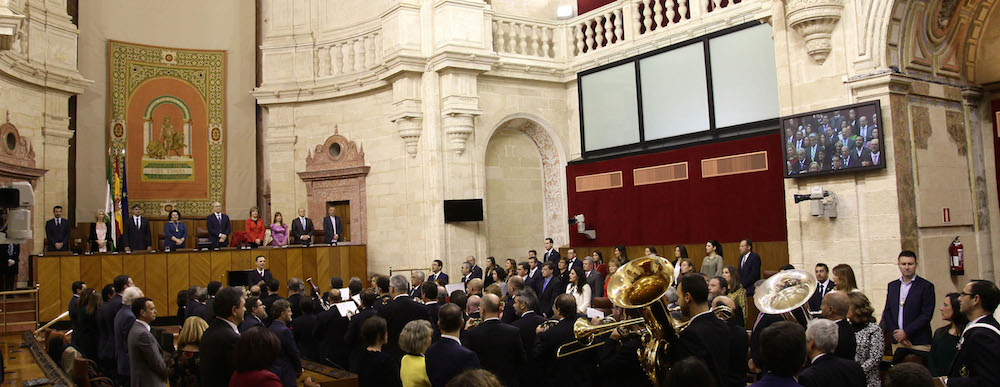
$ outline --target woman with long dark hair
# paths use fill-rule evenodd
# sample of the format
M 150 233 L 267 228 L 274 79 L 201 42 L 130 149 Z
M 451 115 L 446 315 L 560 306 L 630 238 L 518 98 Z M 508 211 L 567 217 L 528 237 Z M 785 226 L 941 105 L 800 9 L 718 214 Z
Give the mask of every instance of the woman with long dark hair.
M 78 306 L 79 310 L 77 328 L 73 335 L 78 346 L 77 350 L 86 358 L 92 360 L 97 361 L 98 357 L 98 339 L 99 333 L 96 318 L 97 311 L 103 302 L 100 295 L 96 292 L 94 288 L 87 288 L 80 295 Z
M 592 251 L 592 256 L 594 263 L 594 268 L 599 272 L 606 278 L 608 277 L 608 269 L 606 263 L 604 262 L 602 253 L 597 250 Z
M 654 256 L 658 257 L 658 253 L 656 248 L 654 247 L 656 246 L 647 246 L 644 250 L 645 257 L 646 256 Z
M 569 283 L 566 289 L 566 293 L 572 295 L 576 301 L 577 307 L 577 311 L 580 313 L 586 313 L 586 310 L 591 307 L 592 290 L 587 282 L 583 268 L 580 266 L 575 266 L 569 270 Z
M 703 259 L 701 268 L 701 272 L 711 277 L 717 276 L 721 276 L 724 265 L 724 260 L 722 254 L 722 246 L 717 240 L 711 240 L 706 243 L 706 255 Z
M 676 272 L 677 268 L 678 270 L 677 265 L 681 259 L 689 258 L 687 250 L 685 246 L 681 245 L 676 245 L 675 248 L 673 261 L 671 263 L 674 267 Z
M 516 274 L 517 264 L 516 260 L 512 259 L 513 258 L 509 258 L 505 260 L 505 264 L 504 271 L 510 275 L 514 275 L 515 272 Z
M 744 319 L 742 326 L 747 326 L 746 316 L 749 316 L 747 294 L 746 289 L 742 287 L 740 280 L 739 272 L 736 266 L 730 265 L 724 267 L 722 276 L 728 283 L 727 293 L 726 295 L 736 303 L 741 308 Z
M 619 260 L 619 262 L 623 265 L 629 262 L 629 259 L 627 255 L 626 248 L 624 245 L 617 245 L 614 250 L 615 258 Z
M 846 264 L 837 264 L 832 271 L 832 278 L 831 278 L 835 285 L 835 290 L 844 292 L 845 293 L 850 293 L 858 290 L 858 288 L 855 275 L 850 265 Z
M 496 262 L 494 257 L 490 256 L 486 258 L 486 266 L 483 271 L 483 282 L 484 288 L 489 286 L 490 284 L 494 283 L 494 273 L 497 267 Z
M 937 329 L 934 333 L 928 358 L 928 368 L 933 376 L 947 376 L 952 362 L 957 352 L 957 346 L 963 331 L 970 321 L 960 310 L 959 293 L 948 293 L 944 299 L 939 311 L 943 320 L 948 321 L 947 325 Z

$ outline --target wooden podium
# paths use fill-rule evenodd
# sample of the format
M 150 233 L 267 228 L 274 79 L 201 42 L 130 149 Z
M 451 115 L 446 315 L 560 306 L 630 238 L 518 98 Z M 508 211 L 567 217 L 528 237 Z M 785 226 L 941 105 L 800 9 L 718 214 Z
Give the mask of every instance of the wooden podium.
M 267 256 L 267 268 L 280 283 L 279 295 L 286 296 L 288 278 L 314 278 L 316 283 L 325 291 L 331 276 L 338 275 L 346 281 L 351 277 L 358 277 L 365 281 L 367 276 L 366 245 L 348 243 L 331 246 L 322 245 L 310 247 L 263 248 L 247 250 L 227 249 L 205 251 L 183 250 L 168 252 L 106 253 L 87 255 L 75 255 L 59 253 L 31 257 L 34 261 L 34 277 L 39 285 L 39 321 L 49 321 L 65 311 L 72 296 L 71 285 L 74 281 L 81 280 L 98 291 L 120 274 L 129 275 L 137 286 L 156 303 L 160 315 L 165 316 L 177 314 L 176 294 L 192 286 L 205 286 L 213 280 L 227 284 L 227 271 L 254 269 L 254 258 L 259 255 Z

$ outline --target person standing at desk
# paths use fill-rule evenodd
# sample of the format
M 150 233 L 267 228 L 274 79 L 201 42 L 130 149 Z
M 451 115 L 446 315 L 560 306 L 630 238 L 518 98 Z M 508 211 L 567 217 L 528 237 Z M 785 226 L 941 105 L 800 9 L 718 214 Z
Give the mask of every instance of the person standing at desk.
M 125 223 L 123 239 L 125 239 L 125 244 L 124 249 L 126 252 L 147 250 L 151 246 L 151 241 L 149 223 L 148 219 L 142 217 L 142 208 L 137 204 L 132 206 L 132 215 L 130 219 L 123 222 Z
M 4 244 L 0 246 L 0 291 L 9 291 L 16 290 L 16 280 L 19 268 L 19 262 L 20 246 L 17 244 Z
M 311 245 L 314 228 L 312 220 L 305 216 L 306 213 L 304 208 L 298 208 L 298 217 L 292 221 L 291 233 L 293 237 L 294 242 L 303 245 Z
M 217 249 L 220 247 L 225 247 L 228 242 L 228 236 L 232 233 L 230 221 L 229 217 L 222 213 L 222 207 L 221 202 L 217 201 L 213 203 L 213 213 L 209 215 L 206 219 L 209 237 L 210 245 L 213 249 Z
M 48 250 L 53 251 L 69 251 L 69 247 L 70 231 L 71 227 L 68 221 L 62 217 L 63 208 L 60 206 L 55 206 L 53 209 L 54 218 L 46 222 L 45 229 L 48 242 Z
M 91 252 L 106 252 L 114 249 L 114 246 L 109 246 L 109 239 L 110 223 L 106 218 L 106 212 L 102 209 L 96 211 L 95 223 L 90 226 L 89 240 L 91 244 Z
M 164 226 L 163 232 L 165 236 L 164 245 L 164 249 L 175 250 L 185 247 L 186 238 L 187 234 L 186 225 L 180 221 L 181 215 L 178 210 L 172 210 L 169 214 L 169 221 Z
M 250 210 L 250 217 L 245 221 L 246 238 L 252 248 L 261 247 L 264 243 L 265 231 L 269 226 L 264 224 L 263 220 L 259 218 L 259 209 L 253 206 Z
M 340 241 L 340 234 L 343 229 L 341 218 L 336 215 L 336 208 L 331 205 L 328 209 L 328 215 L 324 218 L 324 222 L 323 224 L 325 237 L 324 242 L 328 244 L 335 243 Z
M 289 226 L 283 222 L 283 217 L 280 212 L 276 212 L 273 217 L 273 222 L 269 227 L 271 232 L 272 240 L 272 246 L 276 247 L 286 245 L 288 244 Z

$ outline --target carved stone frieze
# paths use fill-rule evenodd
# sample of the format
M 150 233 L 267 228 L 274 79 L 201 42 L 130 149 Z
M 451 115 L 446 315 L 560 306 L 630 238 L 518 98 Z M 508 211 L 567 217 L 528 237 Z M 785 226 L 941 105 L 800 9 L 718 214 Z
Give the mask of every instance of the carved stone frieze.
M 832 31 L 840 19 L 844 8 L 843 0 L 786 0 L 785 8 L 788 25 L 799 33 L 804 40 L 808 54 L 818 64 L 824 63 L 832 49 L 831 40 Z

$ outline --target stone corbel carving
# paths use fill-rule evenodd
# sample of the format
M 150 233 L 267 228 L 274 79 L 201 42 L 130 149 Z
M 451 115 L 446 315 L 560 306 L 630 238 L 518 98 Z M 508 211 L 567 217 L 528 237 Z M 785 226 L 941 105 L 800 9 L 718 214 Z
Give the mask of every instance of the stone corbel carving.
M 459 156 L 464 153 L 468 139 L 474 130 L 474 120 L 475 116 L 471 114 L 454 113 L 443 116 L 443 125 L 449 144 L 449 149 L 455 151 Z
M 818 64 L 824 63 L 832 49 L 831 42 L 831 34 L 835 26 L 840 19 L 843 11 L 843 0 L 785 0 L 785 9 L 788 26 L 797 31 L 804 39 L 808 54 Z
M 18 37 L 19 30 L 22 20 L 26 17 L 14 13 L 10 8 L 10 0 L 0 0 L 0 50 L 7 50 L 11 49 Z
M 422 84 L 421 73 L 407 72 L 394 79 L 392 83 L 393 91 L 393 102 L 392 107 L 393 113 L 390 117 L 391 121 L 397 126 L 398 134 L 403 141 L 406 151 L 411 157 L 415 157 L 418 151 L 417 147 L 422 131 Z
M 403 116 L 398 118 L 393 121 L 396 125 L 398 130 L 398 134 L 403 140 L 406 151 L 411 157 L 415 157 L 417 154 L 417 147 L 422 130 L 422 117 Z

